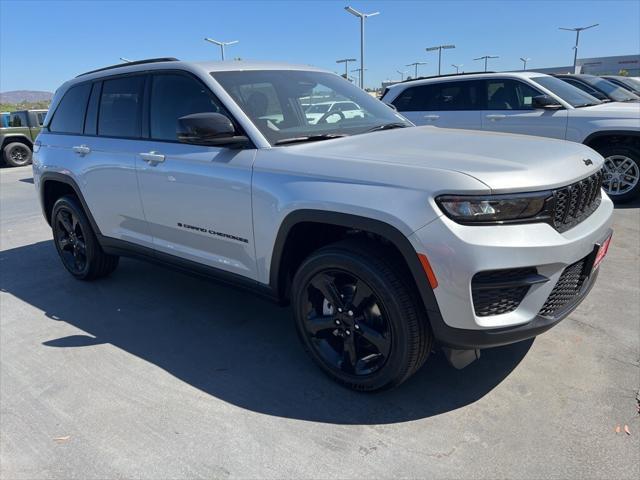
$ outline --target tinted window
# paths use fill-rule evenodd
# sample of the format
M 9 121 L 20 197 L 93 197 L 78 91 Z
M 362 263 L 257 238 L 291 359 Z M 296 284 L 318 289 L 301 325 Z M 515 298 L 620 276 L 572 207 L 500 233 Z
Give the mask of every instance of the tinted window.
M 429 109 L 428 103 L 429 91 L 430 86 L 426 85 L 420 86 L 410 87 L 404 90 L 392 103 L 400 112 L 411 111 L 425 111 Z
M 196 113 L 213 112 L 226 113 L 205 86 L 188 76 L 175 74 L 154 75 L 151 92 L 150 113 L 150 135 L 152 139 L 167 140 L 177 140 L 177 133 L 178 119 L 183 116 Z
M 24 112 L 15 112 L 10 114 L 9 125 L 11 127 L 26 127 L 28 126 L 27 117 L 26 113 Z
M 574 107 L 578 107 L 592 105 L 596 105 L 601 103 L 598 99 L 555 77 L 548 76 L 532 77 L 531 80 L 552 92 Z
M 91 87 L 91 84 L 85 83 L 71 88 L 66 92 L 55 112 L 49 126 L 49 131 L 56 132 L 74 134 L 81 134 L 83 130 L 85 111 Z
M 487 80 L 487 109 L 492 110 L 526 110 L 533 109 L 532 102 L 533 97 L 541 94 L 540 92 L 526 84 L 515 80 L 503 79 Z
M 144 83 L 144 76 L 133 76 L 104 81 L 102 91 L 99 110 L 98 129 L 98 135 L 105 136 L 136 138 L 140 138 L 142 92 Z
M 39 127 L 40 125 L 41 127 L 44 123 L 46 116 L 47 112 L 36 112 L 37 119 Z
M 84 133 L 88 135 L 97 135 L 97 123 L 98 107 L 100 99 L 101 82 L 97 82 L 93 84 L 87 110 L 85 124 L 84 129 Z
M 482 83 L 473 81 L 462 81 L 460 82 L 444 82 L 412 87 L 404 91 L 393 103 L 397 107 L 399 111 L 451 111 L 474 110 L 481 108 L 479 101 L 480 97 L 479 93 Z

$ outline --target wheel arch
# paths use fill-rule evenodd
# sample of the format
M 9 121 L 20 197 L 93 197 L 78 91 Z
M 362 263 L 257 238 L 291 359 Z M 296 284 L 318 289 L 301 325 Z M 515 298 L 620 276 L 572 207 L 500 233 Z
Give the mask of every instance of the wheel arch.
M 2 141 L 0 148 L 4 149 L 5 146 L 11 143 L 21 143 L 27 145 L 32 152 L 33 150 L 33 143 L 30 138 L 23 134 L 13 134 L 9 135 L 3 136 Z
M 328 211 L 303 209 L 291 212 L 284 219 L 279 228 L 272 254 L 270 266 L 269 281 L 272 290 L 282 302 L 286 301 L 287 293 L 287 276 L 290 272 L 291 250 L 291 242 L 295 242 L 295 235 L 291 235 L 301 225 L 313 224 L 329 229 L 339 229 L 373 235 L 390 244 L 400 255 L 430 318 L 435 314 L 440 318 L 440 313 L 434 293 L 429 283 L 417 253 L 408 238 L 397 228 L 383 221 L 351 214 Z
M 630 144 L 636 147 L 640 147 L 640 132 L 629 130 L 604 130 L 590 134 L 583 142 L 583 144 L 592 148 L 596 149 L 604 143 L 612 142 L 618 144 Z
M 87 216 L 96 235 L 100 235 L 100 231 L 85 200 L 80 188 L 74 179 L 68 175 L 56 172 L 45 172 L 40 175 L 39 186 L 40 199 L 43 213 L 47 222 L 50 225 L 53 206 L 57 200 L 64 195 L 71 194 L 77 197 L 80 202 L 83 209 Z

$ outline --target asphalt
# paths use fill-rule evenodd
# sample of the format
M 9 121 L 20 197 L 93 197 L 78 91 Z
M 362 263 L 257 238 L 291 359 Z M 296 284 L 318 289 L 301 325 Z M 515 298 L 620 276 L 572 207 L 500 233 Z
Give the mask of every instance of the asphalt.
M 410 381 L 393 391 L 376 394 L 356 394 L 333 383 L 308 361 L 294 333 L 291 312 L 248 293 L 126 258 L 111 277 L 91 283 L 78 282 L 66 273 L 59 261 L 33 187 L 30 168 L 0 169 L 0 475 L 1 479 L 210 478 L 602 478 L 640 478 L 640 424 L 636 396 L 639 387 L 640 277 L 640 204 L 615 209 L 614 239 L 593 292 L 572 315 L 536 340 L 484 351 L 481 360 L 459 372 L 436 353 Z

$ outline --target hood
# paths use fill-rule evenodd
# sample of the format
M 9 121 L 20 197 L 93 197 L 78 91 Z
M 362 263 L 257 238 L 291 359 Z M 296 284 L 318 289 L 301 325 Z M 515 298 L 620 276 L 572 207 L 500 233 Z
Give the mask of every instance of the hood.
M 613 102 L 600 104 L 587 107 L 576 108 L 570 112 L 570 116 L 583 116 L 603 118 L 611 118 L 638 119 L 640 123 L 640 102 L 635 101 L 633 102 Z
M 539 137 L 490 132 L 439 128 L 431 126 L 403 128 L 279 148 L 295 149 L 297 154 L 321 158 L 366 163 L 358 169 L 366 179 L 368 169 L 379 163 L 416 168 L 433 169 L 462 173 L 473 177 L 491 188 L 493 193 L 543 190 L 568 185 L 597 171 L 603 163 L 602 157 L 590 148 L 576 143 Z

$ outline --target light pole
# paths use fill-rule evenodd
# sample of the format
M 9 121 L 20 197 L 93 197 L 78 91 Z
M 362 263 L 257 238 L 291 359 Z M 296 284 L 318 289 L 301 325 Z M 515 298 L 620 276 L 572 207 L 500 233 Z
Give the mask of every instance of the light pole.
M 364 27 L 366 18 L 377 15 L 381 12 L 375 12 L 366 14 L 360 12 L 349 6 L 346 6 L 345 10 L 360 19 L 360 74 L 359 81 L 361 89 L 364 89 L 364 73 L 365 69 L 364 64 Z
M 239 41 L 222 42 L 209 38 L 205 37 L 204 40 L 206 41 L 214 44 L 220 46 L 221 52 L 221 60 L 225 61 L 225 46 L 228 46 L 233 45 L 239 43 Z
M 126 63 L 130 63 L 133 61 L 124 57 L 119 57 L 120 60 Z
M 358 79 L 358 84 L 360 81 L 361 73 L 361 69 L 359 68 L 357 68 L 350 71 L 353 73 L 357 73 Z M 367 69 L 366 69 L 364 70 L 369 70 Z
M 524 64 L 523 69 L 524 70 L 526 71 L 527 67 L 527 62 L 532 59 L 531 58 L 525 57 L 520 57 L 520 59 L 523 63 Z
M 438 50 L 438 75 L 442 74 L 441 73 L 441 53 L 443 49 L 451 49 L 455 48 L 455 45 L 454 45 L 448 44 L 450 45 L 442 45 L 431 47 L 426 48 L 426 51 L 433 51 Z
M 418 66 L 421 65 L 425 65 L 428 63 L 426 62 L 414 62 L 407 65 L 405 66 L 409 67 L 413 66 L 415 69 L 415 71 L 414 78 L 418 78 Z
M 401 71 L 397 70 L 395 71 L 401 75 L 401 82 L 404 81 L 404 75 L 408 72 L 406 71 Z
M 487 55 L 476 58 L 474 58 L 474 61 L 480 60 L 484 60 L 484 70 L 486 73 L 487 69 L 487 65 L 488 59 L 492 59 L 499 58 L 499 56 L 491 55 Z
M 345 65 L 345 79 L 349 80 L 348 75 L 348 66 L 349 62 L 354 62 L 357 60 L 353 58 L 343 58 L 345 59 L 340 59 L 335 62 L 338 63 L 344 63 Z
M 598 24 L 594 24 L 586 27 L 579 27 L 569 28 L 559 27 L 559 29 L 567 31 L 574 31 L 576 34 L 576 40 L 574 48 L 574 62 L 573 60 L 574 73 L 576 73 L 577 59 L 579 36 L 581 31 L 586 30 L 600 25 Z
M 464 64 L 457 64 L 459 65 L 454 64 L 450 65 L 456 69 L 456 74 L 458 74 L 460 69 L 463 65 Z

